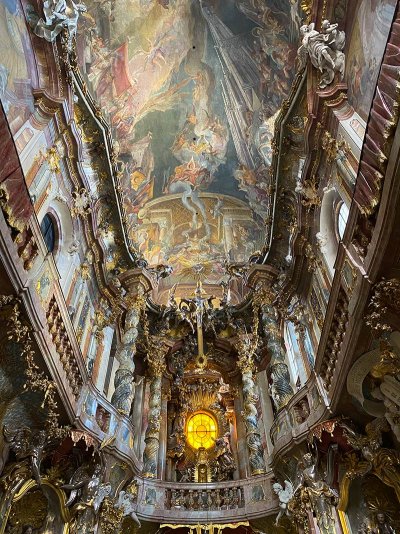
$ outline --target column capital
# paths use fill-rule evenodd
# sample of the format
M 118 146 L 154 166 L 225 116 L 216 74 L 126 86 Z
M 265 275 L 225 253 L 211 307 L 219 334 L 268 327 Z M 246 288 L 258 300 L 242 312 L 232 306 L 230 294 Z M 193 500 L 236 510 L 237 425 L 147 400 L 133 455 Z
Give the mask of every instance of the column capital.
M 143 269 L 131 269 L 124 272 L 120 275 L 118 277 L 127 293 L 130 297 L 135 297 L 139 295 L 143 295 L 149 292 L 153 289 L 153 284 L 149 274 Z
M 169 349 L 169 347 L 165 345 L 162 338 L 157 336 L 151 336 L 149 340 L 149 345 L 147 354 L 146 358 L 151 376 L 155 378 L 161 377 L 166 369 L 166 365 L 165 356 Z
M 263 265 L 255 264 L 250 267 L 248 278 L 248 285 L 253 288 L 259 287 L 264 289 L 270 288 L 275 281 L 279 274 L 279 271 L 270 265 Z

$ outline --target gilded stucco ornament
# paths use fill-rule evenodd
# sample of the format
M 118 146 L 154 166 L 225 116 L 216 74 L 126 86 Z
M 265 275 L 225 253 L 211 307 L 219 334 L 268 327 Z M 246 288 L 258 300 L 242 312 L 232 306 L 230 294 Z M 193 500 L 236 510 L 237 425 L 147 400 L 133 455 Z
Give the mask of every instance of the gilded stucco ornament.
M 329 131 L 325 131 L 322 136 L 321 143 L 321 147 L 326 154 L 328 164 L 332 163 L 335 160 L 339 157 L 345 157 L 351 151 L 350 147 L 347 142 L 343 139 L 337 139 L 331 135 Z
M 310 179 L 307 179 L 303 181 L 297 180 L 296 185 L 295 192 L 300 194 L 302 198 L 301 201 L 302 205 L 303 205 L 310 209 L 310 208 L 317 207 L 321 205 L 321 199 L 318 192 L 318 181 L 315 176 Z
M 353 456 L 353 465 L 347 472 L 345 476 L 350 479 L 360 476 L 364 476 L 369 473 L 374 475 L 380 479 L 383 483 L 393 489 L 399 502 L 400 502 L 400 453 L 396 450 L 383 447 L 383 440 L 382 433 L 390 430 L 387 422 L 384 418 L 379 418 L 366 425 L 364 434 L 359 433 L 352 428 L 344 421 L 340 424 L 344 429 L 345 435 L 349 443 L 361 455 L 357 461 Z
M 386 315 L 388 311 L 396 314 L 400 313 L 400 279 L 394 278 L 388 280 L 384 278 L 373 287 L 373 293 L 368 306 L 368 314 L 365 318 L 366 324 L 371 328 L 373 332 L 379 336 L 385 332 L 389 332 L 393 331 L 393 327 L 386 321 Z
M 75 190 L 72 194 L 73 200 L 73 204 L 70 210 L 73 217 L 79 217 L 86 218 L 92 210 L 91 205 L 92 200 L 89 192 L 84 188 Z

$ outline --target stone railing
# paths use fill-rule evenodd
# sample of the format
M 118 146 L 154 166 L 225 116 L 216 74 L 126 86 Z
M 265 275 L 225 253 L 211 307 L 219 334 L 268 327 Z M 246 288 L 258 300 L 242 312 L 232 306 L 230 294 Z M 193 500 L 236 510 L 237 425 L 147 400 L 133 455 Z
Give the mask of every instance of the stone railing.
M 170 489 L 166 489 L 166 500 L 165 505 L 167 509 L 180 509 L 194 511 L 217 510 L 232 510 L 244 507 L 243 487 L 238 486 L 232 487 L 205 489 Z
M 272 443 L 274 447 L 272 455 L 274 457 L 288 447 L 303 440 L 309 429 L 320 421 L 326 413 L 327 407 L 327 401 L 325 389 L 321 380 L 314 373 L 303 387 L 295 393 L 286 406 L 279 411 L 275 418 L 270 430 L 270 435 Z
M 204 521 L 213 522 L 231 522 L 260 517 L 272 514 L 278 510 L 278 500 L 272 489 L 273 472 L 269 471 L 266 475 L 256 476 L 246 479 L 215 483 L 180 483 L 146 479 L 138 479 L 139 485 L 138 503 L 137 512 L 141 519 L 174 523 L 193 524 Z
M 116 455 L 122 458 L 130 464 L 135 473 L 141 472 L 142 464 L 137 457 L 134 448 L 134 441 L 135 437 L 134 428 L 130 419 L 118 412 L 98 391 L 91 382 L 88 382 L 81 391 L 80 399 L 78 403 L 77 416 L 81 427 L 85 428 L 90 434 L 95 436 L 101 444 L 108 444 L 108 449 L 113 451 Z

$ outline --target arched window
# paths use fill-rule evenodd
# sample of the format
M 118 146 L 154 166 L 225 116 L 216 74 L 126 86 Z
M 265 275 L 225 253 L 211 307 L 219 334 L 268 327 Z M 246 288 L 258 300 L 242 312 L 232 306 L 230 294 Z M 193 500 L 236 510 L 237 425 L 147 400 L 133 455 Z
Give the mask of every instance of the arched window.
M 338 213 L 337 222 L 337 228 L 338 234 L 340 239 L 343 239 L 343 237 L 347 223 L 348 218 L 349 214 L 349 209 L 346 204 L 346 203 L 343 202 L 340 206 Z
M 111 379 L 117 348 L 117 336 L 115 331 L 114 331 L 112 340 L 111 347 L 107 364 L 107 368 L 105 378 L 103 389 L 103 393 L 107 398 L 109 396 Z
M 303 385 L 307 378 L 297 337 L 294 324 L 291 322 L 286 322 L 285 325 L 284 339 L 287 353 L 289 370 L 290 372 L 292 381 L 294 385 L 300 384 Z
M 314 350 L 310 335 L 308 328 L 305 328 L 304 343 L 305 350 L 307 355 L 307 358 L 311 368 L 313 368 L 315 363 L 314 352 Z
M 43 236 L 46 246 L 49 252 L 54 252 L 56 241 L 56 227 L 52 217 L 48 214 L 46 214 L 43 219 L 40 225 L 41 232 Z

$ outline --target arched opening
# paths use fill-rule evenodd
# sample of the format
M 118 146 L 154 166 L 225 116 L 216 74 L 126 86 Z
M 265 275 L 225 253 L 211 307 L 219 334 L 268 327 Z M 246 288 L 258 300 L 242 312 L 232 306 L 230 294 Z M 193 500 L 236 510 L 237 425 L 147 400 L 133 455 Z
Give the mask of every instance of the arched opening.
M 349 214 L 349 209 L 345 202 L 342 202 L 338 210 L 337 219 L 337 232 L 340 240 L 342 240 L 345 232 L 346 227 Z
M 57 228 L 52 216 L 48 213 L 46 213 L 41 222 L 40 227 L 47 249 L 51 254 L 55 251 L 57 232 Z

